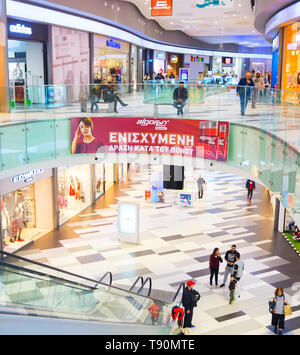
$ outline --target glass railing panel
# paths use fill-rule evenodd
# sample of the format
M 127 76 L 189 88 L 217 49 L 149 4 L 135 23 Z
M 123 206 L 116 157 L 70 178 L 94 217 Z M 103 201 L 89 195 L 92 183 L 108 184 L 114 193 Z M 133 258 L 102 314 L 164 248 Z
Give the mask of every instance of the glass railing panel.
M 28 162 L 30 163 L 37 162 L 54 159 L 55 157 L 55 120 L 47 120 L 45 121 L 31 122 L 27 122 L 26 126 L 27 140 L 27 148 Z
M 11 124 L 9 125 L 4 125 L 0 126 L 1 152 L 2 170 L 6 170 L 27 164 L 26 134 L 26 124 Z
M 259 140 L 260 138 L 259 147 L 260 160 L 259 163 L 259 179 L 264 183 L 266 187 L 270 189 L 271 187 L 271 168 L 272 146 L 272 135 L 268 134 L 265 130 L 261 130 L 259 134 Z
M 293 207 L 292 211 L 294 216 L 295 216 L 295 220 L 297 223 L 297 225 L 300 225 L 300 154 L 298 151 L 296 166 L 296 179 L 295 190 Z
M 244 132 L 244 127 L 241 125 L 230 124 L 229 136 L 228 157 L 228 164 L 229 164 L 235 167 L 240 168 L 242 167 L 243 160 Z
M 26 122 L 38 121 L 45 120 L 52 120 L 54 117 L 54 107 L 49 103 L 47 93 L 47 86 L 30 86 L 26 88 L 25 92 L 26 98 Z
M 57 118 L 54 123 L 55 125 L 55 148 L 56 158 L 59 159 L 69 156 L 71 152 L 71 121 L 72 120 L 63 118 L 61 119 Z

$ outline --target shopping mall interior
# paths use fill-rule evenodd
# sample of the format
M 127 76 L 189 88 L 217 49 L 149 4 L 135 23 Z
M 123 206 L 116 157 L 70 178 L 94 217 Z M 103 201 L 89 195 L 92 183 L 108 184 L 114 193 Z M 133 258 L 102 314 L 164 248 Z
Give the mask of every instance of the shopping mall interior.
M 0 0 L 0 207 L 0 333 L 4 335 L 126 335 L 126 339 L 154 335 L 165 340 L 182 334 L 189 340 L 205 335 L 300 335 L 300 2 L 292 0 L 87 0 L 83 2 L 66 0 Z M 164 343 L 166 351 L 173 343 Z

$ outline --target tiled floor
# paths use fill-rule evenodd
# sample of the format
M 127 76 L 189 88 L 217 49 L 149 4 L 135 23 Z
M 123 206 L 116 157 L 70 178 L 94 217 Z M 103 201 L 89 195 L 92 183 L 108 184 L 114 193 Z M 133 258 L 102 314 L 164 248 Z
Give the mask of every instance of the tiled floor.
M 246 202 L 245 179 L 230 174 L 213 171 L 205 172 L 205 178 L 208 183 L 203 200 L 199 200 L 194 207 L 188 208 L 171 203 L 174 199 L 174 192 L 167 192 L 165 205 L 147 203 L 143 201 L 144 191 L 147 187 L 149 171 L 142 167 L 140 171 L 131 176 L 131 181 L 122 183 L 109 190 L 97 203 L 71 220 L 58 231 L 50 233 L 18 254 L 28 258 L 50 264 L 81 275 L 98 279 L 107 271 L 113 272 L 113 282 L 128 288 L 139 275 L 152 277 L 154 289 L 165 291 L 164 296 L 169 297 L 175 292 L 179 284 L 193 278 L 197 283 L 196 288 L 201 294 L 202 298 L 194 313 L 194 322 L 197 327 L 191 333 L 196 334 L 272 334 L 269 328 L 270 318 L 268 311 L 268 301 L 277 286 L 285 288 L 287 298 L 294 308 L 293 316 L 288 318 L 286 324 L 288 334 L 300 334 L 300 297 L 296 282 L 300 283 L 300 258 L 288 245 L 281 235 L 273 231 L 273 208 L 263 188 L 258 186 L 251 205 Z M 219 247 L 223 256 L 234 242 L 245 263 L 245 273 L 241 281 L 241 299 L 229 306 L 227 288 L 209 290 L 209 280 L 208 259 L 214 248 Z M 119 200 L 126 201 L 140 201 L 142 208 L 142 245 L 131 245 L 120 243 L 117 238 L 116 209 Z M 220 269 L 220 281 L 222 281 L 225 264 Z

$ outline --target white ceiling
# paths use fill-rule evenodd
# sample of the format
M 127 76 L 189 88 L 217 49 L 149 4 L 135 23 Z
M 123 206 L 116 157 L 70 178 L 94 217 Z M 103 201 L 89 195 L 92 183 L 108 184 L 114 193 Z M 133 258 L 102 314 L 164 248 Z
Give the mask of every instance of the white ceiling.
M 198 8 L 196 4 L 203 4 L 205 0 L 173 0 L 173 17 L 151 17 L 151 0 L 121 0 L 130 2 L 136 5 L 137 7 L 146 18 L 155 20 L 160 26 L 166 30 L 180 30 L 184 32 L 188 35 L 210 43 L 219 43 L 224 39 L 222 43 L 253 42 L 252 46 L 269 46 L 270 44 L 264 40 L 264 36 L 257 32 L 254 26 L 254 16 L 250 4 L 250 0 L 224 0 L 229 6 L 211 6 L 204 8 Z M 248 39 L 242 38 L 249 35 Z M 241 35 L 241 41 L 237 40 Z M 216 38 L 220 37 L 220 42 Z

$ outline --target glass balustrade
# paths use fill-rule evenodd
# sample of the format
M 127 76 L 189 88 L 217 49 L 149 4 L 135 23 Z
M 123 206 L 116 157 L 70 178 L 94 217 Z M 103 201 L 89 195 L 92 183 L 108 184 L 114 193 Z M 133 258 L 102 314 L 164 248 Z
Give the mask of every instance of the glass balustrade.
M 151 298 L 136 294 L 107 285 L 103 284 L 94 284 L 91 288 L 88 284 L 88 280 L 84 278 L 79 281 L 80 276 L 74 276 L 72 281 L 61 278 L 58 271 L 55 277 L 52 270 L 45 268 L 46 274 L 41 271 L 42 267 L 39 264 L 39 271 L 27 268 L 34 268 L 34 264 L 30 266 L 30 261 L 27 261 L 26 268 L 22 267 L 16 262 L 10 265 L 0 262 L 0 308 L 6 312 L 13 312 L 19 314 L 34 314 L 38 316 L 42 316 L 69 319 L 84 320 L 114 323 L 122 323 L 134 325 L 145 325 L 160 326 L 163 335 L 170 333 L 173 324 L 170 317 L 171 311 L 171 305 Z M 151 310 L 153 305 L 157 306 L 157 312 L 154 317 Z
M 24 103 L 14 101 L 13 88 L 1 90 L 10 94 L 10 112 L 0 113 L 0 162 L 2 171 L 54 159 L 65 159 L 71 157 L 71 117 L 124 117 L 197 119 L 230 122 L 230 132 L 227 164 L 255 175 L 272 191 L 282 195 L 284 205 L 300 224 L 300 177 L 299 173 L 300 121 L 300 97 L 298 93 L 273 89 L 261 90 L 230 85 L 214 85 L 184 84 L 188 96 L 181 114 L 180 101 L 174 106 L 174 90 L 180 86 L 175 82 L 163 82 L 147 81 L 136 86 L 123 84 L 111 87 L 106 85 L 69 85 L 34 87 L 24 88 Z M 245 115 L 241 114 L 247 104 Z M 117 99 L 117 106 L 113 105 Z M 123 103 L 129 106 L 122 107 Z M 30 96 L 31 100 L 25 99 Z M 114 112 L 115 107 L 118 113 Z

